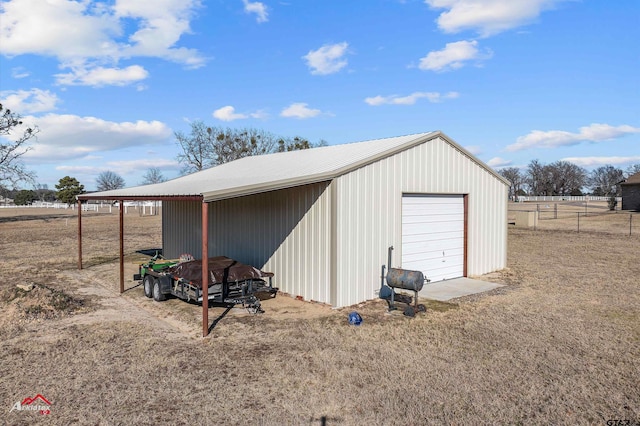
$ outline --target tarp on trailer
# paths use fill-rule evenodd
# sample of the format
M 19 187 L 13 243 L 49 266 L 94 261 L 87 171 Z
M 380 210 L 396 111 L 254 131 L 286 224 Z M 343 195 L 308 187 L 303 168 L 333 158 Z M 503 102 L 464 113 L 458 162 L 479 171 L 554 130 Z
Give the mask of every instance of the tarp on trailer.
M 262 271 L 252 266 L 244 264 L 236 260 L 223 256 L 216 256 L 208 259 L 209 282 L 209 286 L 216 284 L 229 283 L 253 279 L 259 279 L 273 277 L 273 273 Z M 171 267 L 166 271 L 175 277 L 181 278 L 202 289 L 202 260 L 191 260 L 193 261 L 182 262 Z

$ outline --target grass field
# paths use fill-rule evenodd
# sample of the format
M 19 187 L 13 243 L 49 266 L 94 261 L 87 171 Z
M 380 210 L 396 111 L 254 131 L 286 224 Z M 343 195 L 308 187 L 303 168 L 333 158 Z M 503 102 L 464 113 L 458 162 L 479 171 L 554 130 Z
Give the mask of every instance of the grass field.
M 443 303 L 428 302 L 429 311 L 412 319 L 386 313 L 386 303 L 373 300 L 355 307 L 365 320 L 358 328 L 347 323 L 348 309 L 334 309 L 281 296 L 263 303 L 266 313 L 255 317 L 235 309 L 220 319 L 209 338 L 201 339 L 200 307 L 174 299 L 160 304 L 144 298 L 138 286 L 118 296 L 117 239 L 117 214 L 83 214 L 85 271 L 77 271 L 76 218 L 71 211 L 0 210 L 0 410 L 0 424 L 88 424 L 111 425 L 150 424 L 346 424 L 604 424 L 613 418 L 640 422 L 640 261 L 640 237 L 613 233 L 509 229 L 508 269 L 482 277 L 507 285 L 492 292 Z M 129 277 L 135 267 L 136 249 L 160 246 L 160 217 L 142 217 L 132 210 L 125 218 L 127 287 L 134 286 Z M 9 411 L 16 402 L 40 393 L 52 403 L 50 415 L 40 416 L 37 412 Z M 17 289 L 15 284 L 35 284 L 30 292 Z M 211 309 L 210 320 L 221 316 L 222 309 Z

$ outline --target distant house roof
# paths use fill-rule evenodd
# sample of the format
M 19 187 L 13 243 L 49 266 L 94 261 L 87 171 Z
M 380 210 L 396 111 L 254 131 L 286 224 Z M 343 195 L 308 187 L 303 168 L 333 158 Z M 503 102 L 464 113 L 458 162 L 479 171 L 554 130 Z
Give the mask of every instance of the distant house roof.
M 640 184 L 640 172 L 638 172 L 628 177 L 622 184 L 625 185 Z
M 441 137 L 508 185 L 505 179 L 441 132 L 437 131 L 403 136 L 279 153 L 247 157 L 161 183 L 80 195 L 78 199 L 141 199 L 187 197 L 201 197 L 207 202 L 281 189 L 329 180 L 361 167 L 433 139 Z

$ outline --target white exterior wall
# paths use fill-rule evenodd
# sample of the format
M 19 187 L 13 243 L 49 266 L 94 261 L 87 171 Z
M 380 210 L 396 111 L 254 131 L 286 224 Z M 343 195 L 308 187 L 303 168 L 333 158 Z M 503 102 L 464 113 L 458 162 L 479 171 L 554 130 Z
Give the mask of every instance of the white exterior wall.
M 387 263 L 387 248 L 394 246 L 392 267 L 401 267 L 401 206 L 403 193 L 449 194 L 468 194 L 468 222 L 467 275 L 479 275 L 506 267 L 507 221 L 507 186 L 488 171 L 444 140 L 438 138 L 351 172 L 336 179 L 336 235 L 337 283 L 336 306 L 347 306 L 377 297 L 376 292 L 380 286 L 381 266 Z
M 224 255 L 275 274 L 273 284 L 282 291 L 310 300 L 329 303 L 330 281 L 330 207 L 329 182 L 315 184 L 213 202 L 209 206 L 209 256 Z M 201 202 L 173 202 L 168 204 L 163 213 L 163 241 L 164 251 L 169 258 L 185 252 L 191 253 L 197 258 L 201 258 Z

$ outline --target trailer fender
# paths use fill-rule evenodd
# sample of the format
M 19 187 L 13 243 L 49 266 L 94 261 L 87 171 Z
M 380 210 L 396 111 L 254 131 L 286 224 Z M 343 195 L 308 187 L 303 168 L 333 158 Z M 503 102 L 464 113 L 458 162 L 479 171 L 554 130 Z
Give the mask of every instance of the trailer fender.
M 160 289 L 161 293 L 166 294 L 170 294 L 171 292 L 172 285 L 173 281 L 172 277 L 167 275 L 162 275 L 159 277 Z

